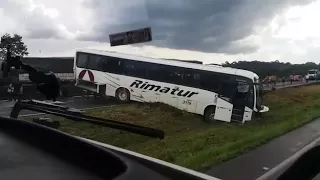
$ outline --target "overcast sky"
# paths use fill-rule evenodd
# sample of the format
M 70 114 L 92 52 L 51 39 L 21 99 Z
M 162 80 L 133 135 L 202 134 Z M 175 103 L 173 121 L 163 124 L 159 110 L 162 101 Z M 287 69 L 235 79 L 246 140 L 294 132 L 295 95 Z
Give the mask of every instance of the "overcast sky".
M 271 61 L 278 60 L 285 62 L 300 63 L 311 61 L 320 63 L 319 51 L 320 41 L 320 0 L 53 0 L 0 0 L 0 33 L 17 33 L 21 35 L 29 49 L 30 56 L 73 56 L 76 48 L 92 48 L 110 50 L 146 56 L 198 60 L 208 63 L 221 63 L 226 61 L 251 60 Z M 153 41 L 133 46 L 110 47 L 108 42 L 109 34 L 140 28 L 148 26 L 152 27 Z

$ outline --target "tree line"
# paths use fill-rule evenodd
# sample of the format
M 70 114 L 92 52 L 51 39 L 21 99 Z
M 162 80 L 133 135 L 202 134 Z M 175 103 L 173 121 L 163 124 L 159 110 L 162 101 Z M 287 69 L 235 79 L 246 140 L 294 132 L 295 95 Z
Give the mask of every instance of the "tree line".
M 320 64 L 317 64 L 313 62 L 309 62 L 302 64 L 292 64 L 288 62 L 279 62 L 278 60 L 271 62 L 265 62 L 254 60 L 256 61 L 245 61 L 231 62 L 233 63 L 226 62 L 222 64 L 222 66 L 227 67 L 237 68 L 247 70 L 254 72 L 260 76 L 262 78 L 269 75 L 275 75 L 279 77 L 287 77 L 291 75 L 306 75 L 309 69 L 320 69 Z

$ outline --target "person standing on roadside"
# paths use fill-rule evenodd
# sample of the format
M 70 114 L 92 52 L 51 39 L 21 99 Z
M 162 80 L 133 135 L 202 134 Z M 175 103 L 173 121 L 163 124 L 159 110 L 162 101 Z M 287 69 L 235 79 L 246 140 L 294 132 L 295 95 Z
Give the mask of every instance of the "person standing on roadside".
M 7 91 L 9 96 L 10 101 L 13 101 L 15 99 L 13 95 L 14 88 L 12 84 L 11 83 L 8 87 Z

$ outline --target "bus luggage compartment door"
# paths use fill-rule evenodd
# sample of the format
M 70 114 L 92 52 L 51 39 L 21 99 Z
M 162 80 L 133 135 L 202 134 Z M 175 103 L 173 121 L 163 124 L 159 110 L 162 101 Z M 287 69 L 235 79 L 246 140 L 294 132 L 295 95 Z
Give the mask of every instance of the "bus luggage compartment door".
M 141 93 L 144 98 L 145 101 L 148 102 L 159 102 L 160 100 L 160 94 L 156 92 L 142 90 L 142 91 Z
M 233 104 L 230 103 L 225 100 L 224 100 L 220 98 L 218 98 L 217 101 L 216 108 L 215 112 L 214 119 L 223 121 L 227 122 L 231 122 L 231 118 L 232 114 Z

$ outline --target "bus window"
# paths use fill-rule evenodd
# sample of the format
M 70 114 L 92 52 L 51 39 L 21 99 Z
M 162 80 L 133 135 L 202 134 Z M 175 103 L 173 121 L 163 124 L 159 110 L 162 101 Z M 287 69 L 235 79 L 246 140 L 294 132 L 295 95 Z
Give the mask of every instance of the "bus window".
M 103 65 L 107 72 L 117 74 L 122 74 L 123 70 L 123 64 L 124 64 L 122 59 L 118 58 L 111 57 L 107 57 L 104 61 Z
M 163 66 L 158 64 L 148 63 L 147 66 L 147 78 L 151 80 L 163 82 L 164 80 L 163 76 L 164 78 Z
M 238 82 L 238 84 L 237 89 L 239 93 L 247 93 L 249 90 L 249 84 L 244 83 L 240 82 Z
M 76 63 L 77 67 L 83 68 L 87 68 L 88 60 L 88 55 L 83 53 L 77 53 L 77 59 Z
M 184 77 L 183 81 L 185 82 L 183 83 L 192 87 L 199 88 L 200 86 L 200 73 L 196 71 L 188 70 L 186 70 L 183 77 Z
M 254 107 L 253 106 L 254 100 L 253 86 L 251 83 L 251 85 L 247 82 L 242 80 L 237 82 L 237 87 L 236 100 L 242 104 L 242 106 L 246 106 L 250 108 Z M 236 104 L 239 105 L 239 104 L 240 103 Z
M 130 76 L 142 78 L 146 78 L 147 67 L 146 66 L 144 62 L 134 61 L 124 61 L 124 74 Z
M 103 57 L 102 56 L 94 55 L 89 55 L 89 59 L 87 67 L 89 69 L 102 71 L 103 69 L 101 67 L 101 62 Z
M 165 82 L 181 85 L 184 85 L 183 80 L 184 77 L 182 68 L 177 67 L 173 66 L 164 66 L 163 70 L 163 74 L 165 78 Z
M 225 97 L 227 97 L 231 99 L 233 99 L 237 94 L 237 86 L 234 82 L 230 81 L 226 81 L 225 80 L 221 81 L 219 94 Z
M 203 72 L 199 72 L 200 76 L 199 87 L 197 88 L 199 88 L 210 91 L 214 92 L 218 92 L 220 87 L 221 79 L 221 78 L 218 74 L 210 72 L 202 71 Z

